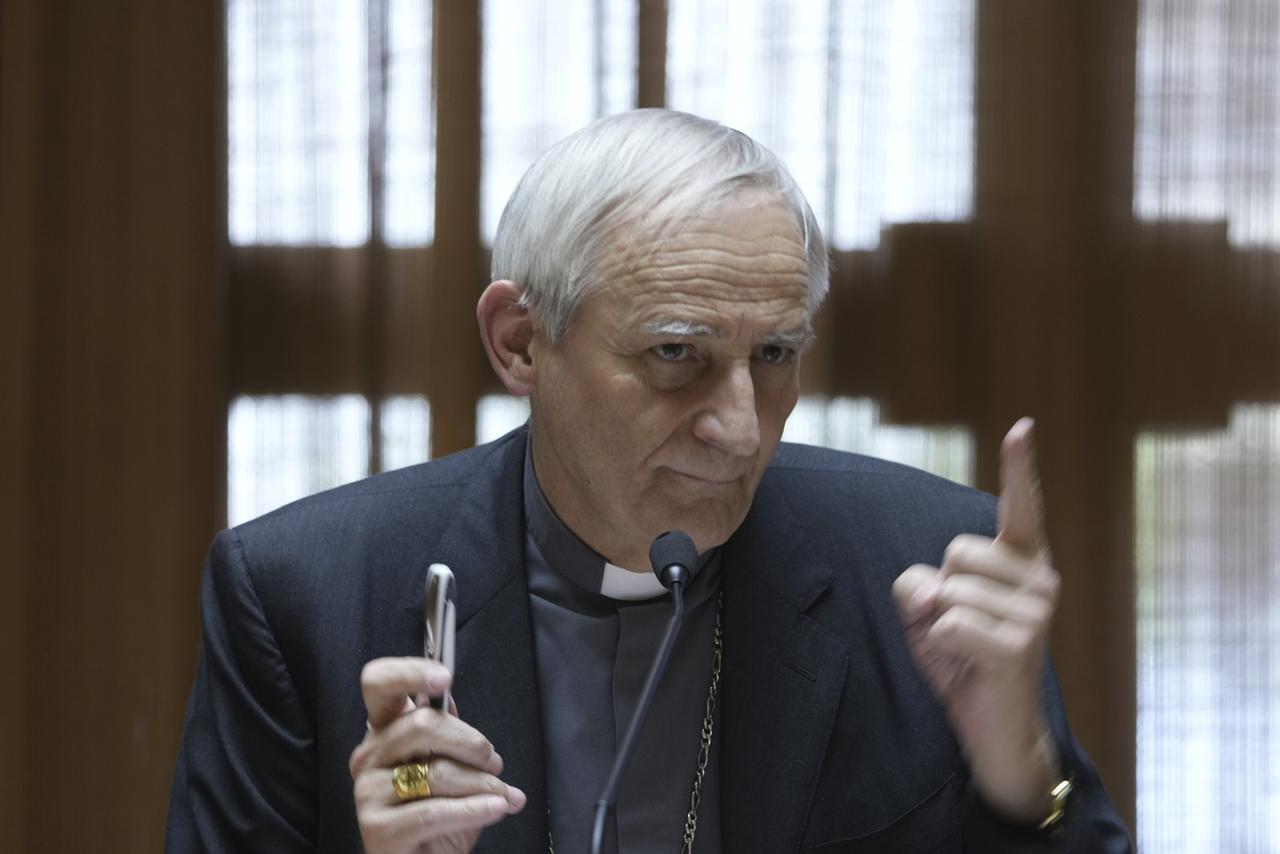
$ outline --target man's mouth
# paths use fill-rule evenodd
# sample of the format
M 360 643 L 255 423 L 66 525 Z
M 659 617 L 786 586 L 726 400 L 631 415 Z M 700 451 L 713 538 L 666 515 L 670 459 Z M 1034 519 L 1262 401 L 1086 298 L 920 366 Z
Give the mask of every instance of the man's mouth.
M 698 472 L 671 468 L 672 472 L 685 478 L 707 484 L 726 485 L 738 482 L 743 475 L 737 474 L 716 473 L 710 472 Z

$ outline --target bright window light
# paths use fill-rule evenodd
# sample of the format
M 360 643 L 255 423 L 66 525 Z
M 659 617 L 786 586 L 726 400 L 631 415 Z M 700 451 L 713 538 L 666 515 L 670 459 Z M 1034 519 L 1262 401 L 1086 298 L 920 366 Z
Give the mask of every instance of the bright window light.
M 820 220 L 832 246 L 842 250 L 875 248 L 886 223 L 962 220 L 971 216 L 973 164 L 973 0 L 896 0 L 892 4 L 842 0 L 830 3 L 781 3 L 776 0 L 671 0 L 669 8 L 668 104 L 721 121 L 768 145 L 786 162 Z
M 483 120 L 481 214 L 483 239 L 491 244 L 502 209 L 522 174 L 546 148 L 598 117 L 634 107 L 635 97 L 635 0 L 485 0 L 483 10 Z
M 1237 406 L 1226 430 L 1199 434 L 1143 433 L 1135 440 L 1135 542 L 1138 716 L 1137 737 L 1137 798 L 1139 850 L 1161 854 L 1280 851 L 1280 623 L 1280 406 Z
M 394 396 L 383 402 L 381 414 L 381 458 L 383 471 L 388 471 L 427 461 L 430 456 L 431 413 L 428 401 L 422 396 Z
M 358 395 L 319 397 L 287 395 L 283 396 L 241 396 L 232 401 L 228 421 L 228 524 L 237 525 L 307 495 L 366 476 L 369 452 L 369 408 L 365 397 Z
M 527 421 L 529 416 L 529 403 L 527 398 L 504 395 L 485 395 L 477 404 L 476 422 L 477 444 L 482 444 L 499 438 Z
M 881 424 L 878 403 L 868 398 L 805 396 L 799 402 L 788 419 L 782 440 L 864 454 L 915 467 L 957 482 L 971 485 L 973 481 L 973 440 L 968 430 L 960 427 L 904 427 Z

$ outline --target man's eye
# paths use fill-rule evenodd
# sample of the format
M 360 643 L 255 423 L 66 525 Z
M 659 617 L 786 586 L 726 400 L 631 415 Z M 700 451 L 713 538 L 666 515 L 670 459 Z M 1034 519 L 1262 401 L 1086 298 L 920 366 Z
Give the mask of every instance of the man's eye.
M 789 359 L 793 352 L 791 349 L 780 345 L 773 344 L 764 346 L 759 350 L 758 358 L 767 364 L 775 365 L 783 363 Z
M 681 343 L 664 343 L 656 346 L 652 349 L 655 354 L 664 361 L 671 362 L 676 362 L 681 361 L 689 357 L 691 353 L 689 345 Z

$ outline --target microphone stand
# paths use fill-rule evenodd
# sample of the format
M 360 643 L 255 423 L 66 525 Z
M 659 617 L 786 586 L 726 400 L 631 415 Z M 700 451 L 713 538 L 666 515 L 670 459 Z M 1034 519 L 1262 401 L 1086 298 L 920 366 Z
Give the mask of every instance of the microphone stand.
M 648 713 L 659 681 L 666 667 L 684 618 L 684 601 L 683 590 L 687 575 L 684 567 L 677 564 L 667 568 L 671 578 L 670 588 L 673 596 L 674 612 L 669 622 L 663 639 L 649 671 L 635 710 L 607 783 L 596 805 L 591 840 L 591 854 L 602 854 L 606 818 L 616 799 L 618 786 L 637 743 L 639 731 Z

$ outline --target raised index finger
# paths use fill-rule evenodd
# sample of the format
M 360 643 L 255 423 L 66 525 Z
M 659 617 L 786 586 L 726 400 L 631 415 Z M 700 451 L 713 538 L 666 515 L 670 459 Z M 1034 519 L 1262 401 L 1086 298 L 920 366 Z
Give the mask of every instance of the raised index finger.
M 1034 440 L 1034 420 L 1025 417 L 1018 420 L 1007 433 L 1001 448 L 1001 488 L 998 507 L 999 533 L 996 540 L 1029 552 L 1039 552 L 1047 546 L 1043 515 L 1043 509 Z
M 405 710 L 406 698 L 417 694 L 440 695 L 449 685 L 452 677 L 444 666 L 424 658 L 412 657 L 374 659 L 366 664 L 361 673 L 361 688 L 371 728 L 380 729 L 399 717 Z

